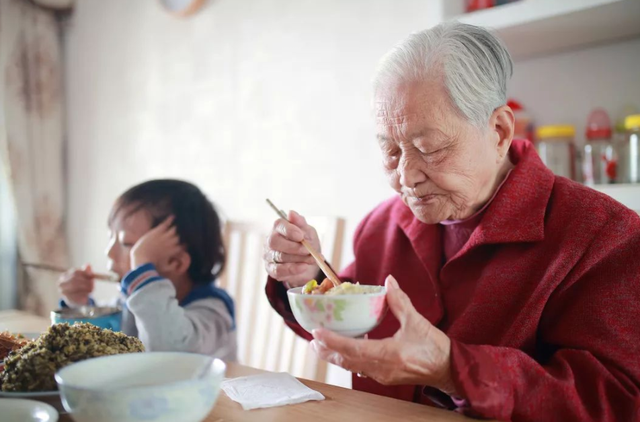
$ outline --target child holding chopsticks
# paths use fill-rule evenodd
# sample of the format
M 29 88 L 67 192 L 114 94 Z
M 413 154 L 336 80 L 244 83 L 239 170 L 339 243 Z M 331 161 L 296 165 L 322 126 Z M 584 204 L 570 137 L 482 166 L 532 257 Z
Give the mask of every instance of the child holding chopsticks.
M 224 267 L 225 255 L 219 218 L 212 204 L 196 186 L 186 182 L 175 180 L 153 180 L 130 188 L 116 200 L 109 217 L 110 238 L 107 250 L 109 270 L 120 276 L 123 308 L 123 330 L 126 334 L 138 336 L 148 351 L 183 351 L 207 354 L 226 360 L 236 360 L 236 338 L 233 301 L 225 291 L 215 286 L 214 282 Z M 59 288 L 65 306 L 75 307 L 93 304 L 90 295 L 94 287 L 94 276 L 90 266 L 66 272 L 60 279 Z

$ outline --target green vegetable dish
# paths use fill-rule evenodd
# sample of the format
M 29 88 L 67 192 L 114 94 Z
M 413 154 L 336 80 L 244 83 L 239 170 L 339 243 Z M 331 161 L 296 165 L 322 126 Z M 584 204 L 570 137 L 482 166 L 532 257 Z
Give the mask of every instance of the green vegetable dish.
M 63 323 L 52 326 L 37 339 L 16 350 L 10 352 L 4 363 L 4 371 L 0 373 L 0 391 L 7 392 L 33 392 L 58 390 L 54 377 L 55 373 L 63 367 L 72 363 L 91 358 L 103 356 L 144 351 L 144 346 L 139 339 L 117 332 L 100 328 L 88 323 L 77 323 L 73 325 Z

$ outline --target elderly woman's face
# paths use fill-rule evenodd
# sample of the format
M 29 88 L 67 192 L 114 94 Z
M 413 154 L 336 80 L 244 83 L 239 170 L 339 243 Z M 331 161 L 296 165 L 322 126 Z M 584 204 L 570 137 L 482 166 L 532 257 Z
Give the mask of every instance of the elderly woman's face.
M 452 219 L 462 219 L 470 216 L 489 199 L 494 189 L 494 184 L 505 152 L 498 151 L 495 132 L 476 128 L 455 112 L 451 105 L 443 84 L 437 81 L 414 84 L 398 84 L 379 91 L 375 99 L 377 127 L 379 143 L 383 156 L 384 167 L 392 187 L 401 195 L 402 199 L 420 221 L 430 224 Z

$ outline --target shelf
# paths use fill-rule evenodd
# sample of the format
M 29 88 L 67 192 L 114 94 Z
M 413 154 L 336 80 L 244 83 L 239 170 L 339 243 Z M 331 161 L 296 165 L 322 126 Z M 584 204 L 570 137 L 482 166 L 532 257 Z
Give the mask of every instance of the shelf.
M 445 0 L 445 18 L 458 20 L 465 23 L 491 28 L 497 31 L 508 47 L 515 60 L 547 55 L 563 51 L 582 48 L 603 43 L 640 36 L 640 0 L 525 0 L 467 14 L 457 14 L 462 11 L 464 0 Z
M 610 196 L 628 207 L 632 209 L 640 212 L 640 184 L 612 184 L 610 185 L 599 185 L 591 186 L 595 189 Z

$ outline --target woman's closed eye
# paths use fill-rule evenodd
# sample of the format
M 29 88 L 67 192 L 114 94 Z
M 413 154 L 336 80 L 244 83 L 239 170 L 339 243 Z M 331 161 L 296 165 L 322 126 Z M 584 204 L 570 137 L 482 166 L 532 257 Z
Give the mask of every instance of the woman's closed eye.
M 389 153 L 384 152 L 383 157 L 383 161 L 385 166 L 391 168 L 393 168 L 397 166 L 400 158 L 401 152 L 400 150 L 396 150 Z

